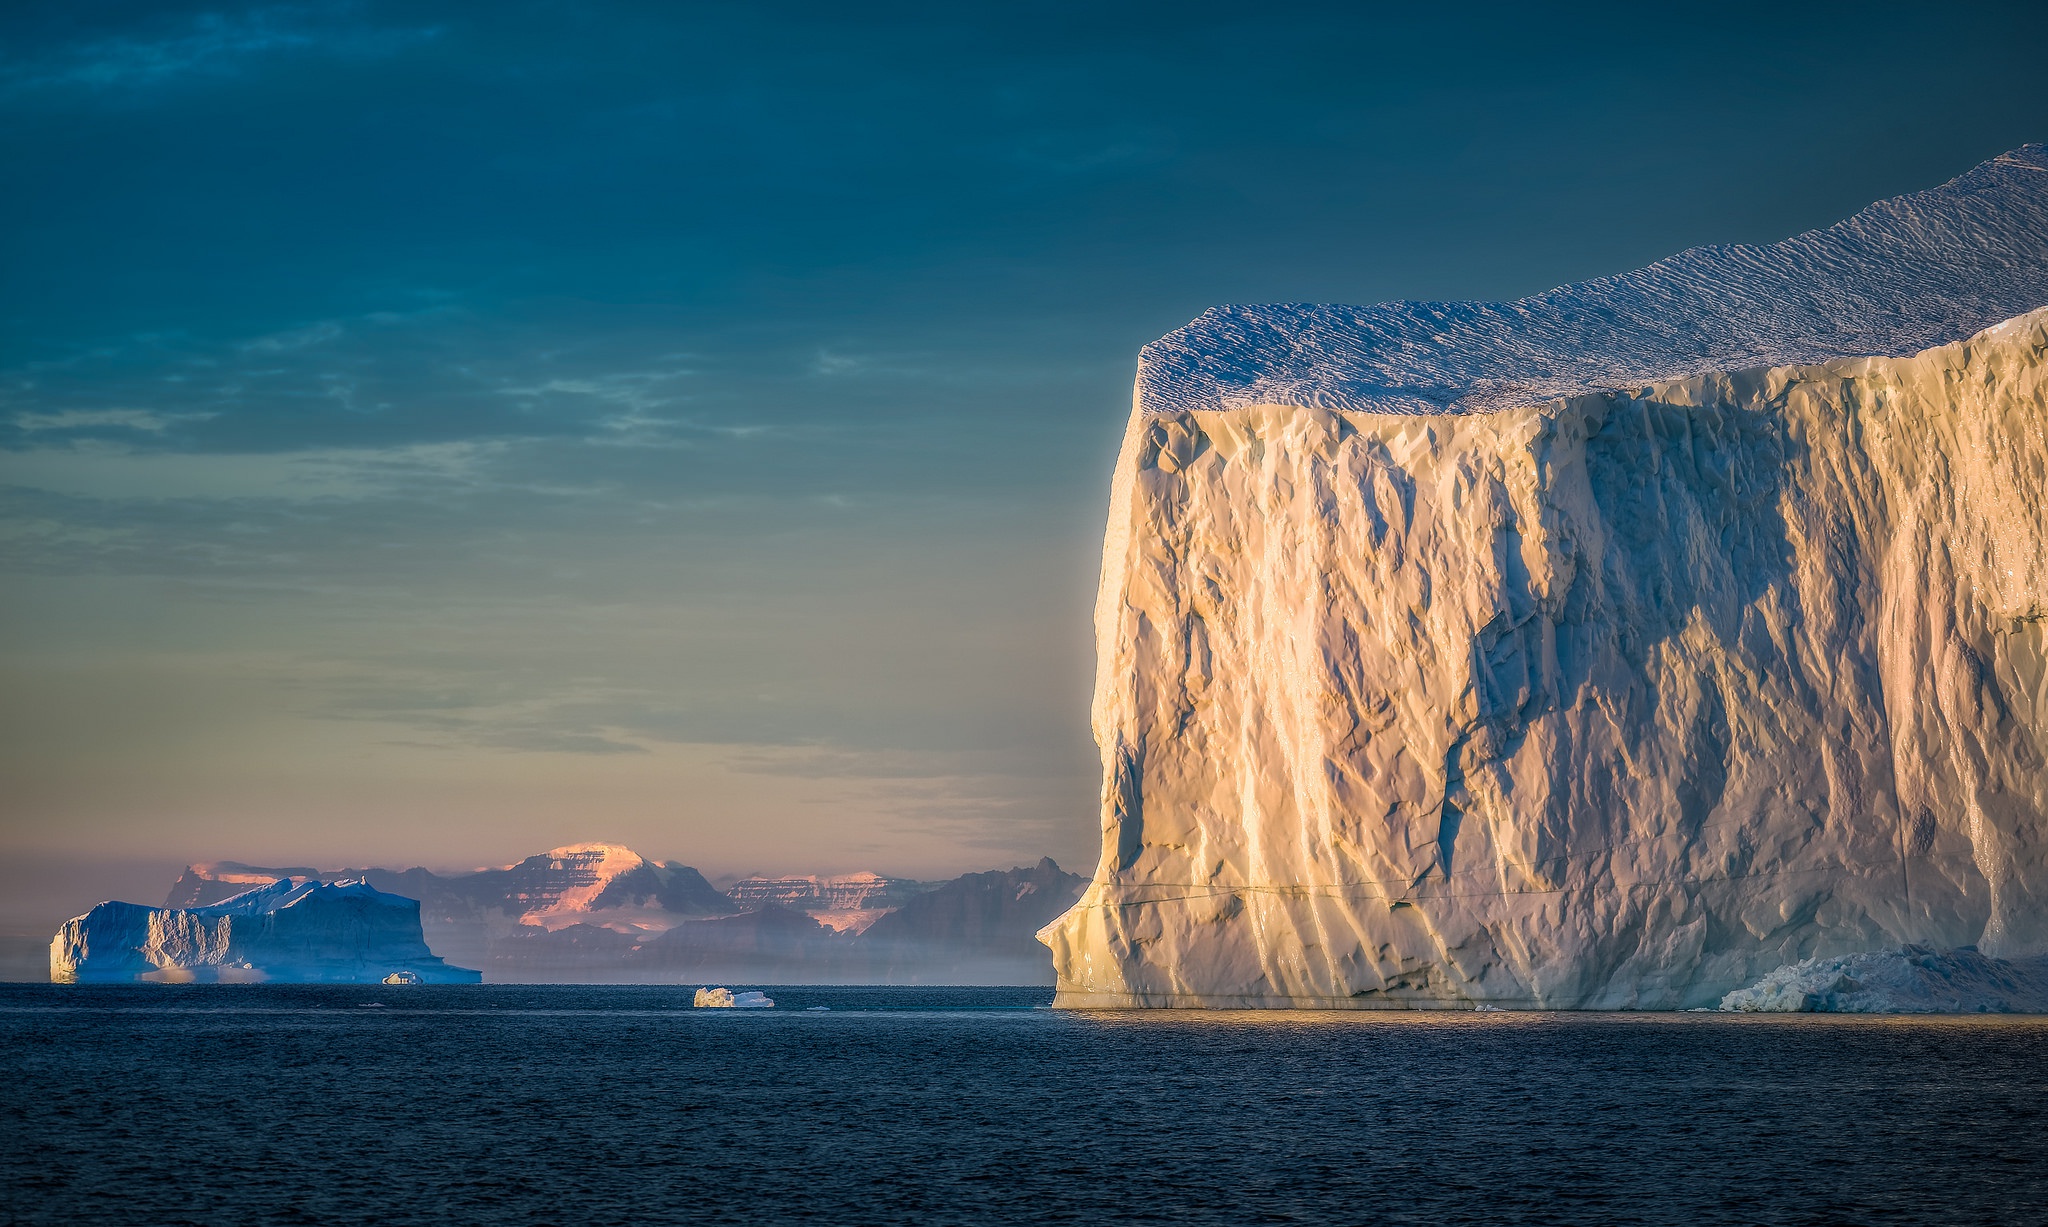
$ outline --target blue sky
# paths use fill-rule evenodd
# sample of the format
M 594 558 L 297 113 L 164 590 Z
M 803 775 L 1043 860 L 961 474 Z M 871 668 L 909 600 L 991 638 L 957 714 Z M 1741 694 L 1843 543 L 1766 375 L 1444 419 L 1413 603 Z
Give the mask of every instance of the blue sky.
M 499 862 L 568 841 L 607 837 L 716 871 L 850 869 L 943 874 L 1051 855 L 1085 871 L 1095 850 L 1097 772 L 1086 726 L 1097 533 L 1138 347 L 1217 302 L 1505 298 L 1637 266 L 1696 243 L 1781 239 L 2048 134 L 2048 18 L 2035 6 L 1371 7 L 303 3 L 258 6 L 13 3 L 0 21 L 0 806 L 13 860 Z

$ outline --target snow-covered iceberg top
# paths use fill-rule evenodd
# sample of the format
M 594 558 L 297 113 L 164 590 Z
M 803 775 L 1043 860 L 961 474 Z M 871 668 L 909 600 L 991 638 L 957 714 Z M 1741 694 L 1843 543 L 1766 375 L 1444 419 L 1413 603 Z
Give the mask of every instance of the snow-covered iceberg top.
M 1136 385 L 1138 409 L 1149 414 L 1273 405 L 1384 413 L 1466 413 L 1502 410 L 1564 397 L 1750 367 L 1807 365 L 1841 358 L 1907 355 L 1964 338 L 2048 303 L 2048 145 L 2030 144 L 1993 159 L 1940 187 L 1874 204 L 1841 223 L 1766 246 L 1718 245 L 1695 248 L 1633 272 L 1562 287 L 1512 303 L 1398 302 L 1368 307 L 1292 304 L 1217 307 L 1144 349 Z
M 288 877 L 244 892 L 215 904 L 182 910 L 196 916 L 213 917 L 239 915 L 251 916 L 274 912 L 313 900 L 329 902 L 350 899 L 374 906 L 417 909 L 417 901 L 405 897 L 379 891 L 360 880 L 329 882 L 312 878 Z
M 65 923 L 51 942 L 51 976 L 57 982 L 386 982 L 394 975 L 409 983 L 476 983 L 481 973 L 445 964 L 424 942 L 417 900 L 380 891 L 361 881 L 330 882 L 289 876 L 204 907 L 163 909 L 110 900 Z

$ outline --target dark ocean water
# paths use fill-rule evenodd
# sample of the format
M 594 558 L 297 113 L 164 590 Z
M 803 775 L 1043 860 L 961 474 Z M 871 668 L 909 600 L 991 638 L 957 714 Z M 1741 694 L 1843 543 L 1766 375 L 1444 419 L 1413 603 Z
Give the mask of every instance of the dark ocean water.
M 2048 1223 L 2048 1019 L 1769 1018 L 1689 1015 L 1072 1013 L 1047 1010 L 1042 989 L 773 989 L 776 1011 L 693 1011 L 688 988 L 203 986 L 94 988 L 0 985 L 0 1220 L 10 1223 L 1178 1223 Z

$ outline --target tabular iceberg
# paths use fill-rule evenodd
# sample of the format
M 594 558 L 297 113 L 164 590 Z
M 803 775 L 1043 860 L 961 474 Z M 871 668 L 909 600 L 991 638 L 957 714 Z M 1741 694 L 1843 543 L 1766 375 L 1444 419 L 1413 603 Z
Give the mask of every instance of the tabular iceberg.
M 1839 225 L 1772 246 L 1701 248 L 1637 272 L 1510 303 L 1218 308 L 1145 350 L 1113 488 L 1098 607 L 1094 727 L 1104 764 L 1102 864 L 1079 904 L 1039 934 L 1053 950 L 1061 1005 L 1641 1008 L 1707 1007 L 1787 963 L 1916 945 L 2016 959 L 2048 952 L 2048 302 L 2048 146 L 2025 146 L 1932 191 L 1878 204 Z
M 405 983 L 478 983 L 480 972 L 447 965 L 423 941 L 418 901 L 378 891 L 362 882 L 329 883 L 307 878 L 286 878 L 205 907 L 161 908 L 107 901 L 63 925 L 51 944 L 51 979 L 58 982 L 200 982 L 377 983 L 395 975 Z
M 694 1008 L 774 1008 L 775 1002 L 763 992 L 755 990 L 736 992 L 724 987 L 703 987 L 696 990 L 693 1001 Z

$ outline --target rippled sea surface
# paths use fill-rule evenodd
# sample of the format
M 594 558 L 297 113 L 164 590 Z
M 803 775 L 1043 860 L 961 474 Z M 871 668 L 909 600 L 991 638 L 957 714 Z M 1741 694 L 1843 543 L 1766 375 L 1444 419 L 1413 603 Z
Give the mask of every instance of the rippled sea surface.
M 0 1221 L 15 1223 L 1225 1223 L 2048 1223 L 2048 1020 L 1499 1014 L 1073 1013 L 1043 1009 L 1049 990 L 773 988 L 775 1011 L 693 1010 L 690 988 L 216 986 L 90 988 L 0 985 Z

